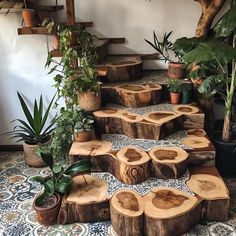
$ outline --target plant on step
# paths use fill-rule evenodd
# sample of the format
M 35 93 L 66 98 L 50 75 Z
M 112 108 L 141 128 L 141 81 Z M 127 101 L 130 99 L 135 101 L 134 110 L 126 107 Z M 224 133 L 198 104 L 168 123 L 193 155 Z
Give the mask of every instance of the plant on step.
M 81 110 L 81 111 L 78 118 L 79 118 L 76 123 L 74 127 L 74 131 L 76 132 L 91 131 L 93 128 L 94 120 L 93 116 L 90 115 L 85 112 L 86 111 Z
M 182 82 L 180 80 L 172 79 L 168 79 L 167 87 L 170 93 L 181 93 L 182 91 Z
M 21 119 L 17 119 L 12 121 L 13 122 L 18 122 L 18 126 L 17 124 L 12 131 L 6 133 L 4 134 L 12 137 L 10 138 L 17 138 L 17 142 L 22 141 L 26 142 L 25 143 L 33 145 L 38 144 L 42 144 L 48 141 L 49 140 L 51 135 L 54 128 L 54 122 L 50 122 L 52 123 L 46 127 L 46 123 L 48 119 L 49 113 L 54 101 L 55 95 L 52 99 L 44 112 L 44 104 L 43 99 L 41 94 L 40 99 L 38 102 L 35 98 L 34 102 L 34 106 L 32 111 L 30 111 L 29 107 L 28 107 L 26 102 L 22 96 L 18 91 L 17 95 L 21 105 L 21 107 L 25 117 L 25 120 Z
M 90 171 L 92 168 L 92 164 L 90 160 L 88 159 L 84 160 L 80 160 L 71 165 L 66 168 L 65 168 L 60 164 L 56 164 L 53 159 L 52 153 L 42 152 L 41 155 L 42 158 L 49 168 L 50 168 L 51 174 L 47 176 L 36 176 L 32 177 L 32 180 L 39 183 L 43 185 L 44 187 L 43 193 L 37 198 L 36 202 L 37 206 L 42 206 L 45 202 L 46 198 L 47 198 L 51 196 L 56 192 L 62 194 L 68 193 L 71 189 L 72 185 L 72 176 L 85 173 Z

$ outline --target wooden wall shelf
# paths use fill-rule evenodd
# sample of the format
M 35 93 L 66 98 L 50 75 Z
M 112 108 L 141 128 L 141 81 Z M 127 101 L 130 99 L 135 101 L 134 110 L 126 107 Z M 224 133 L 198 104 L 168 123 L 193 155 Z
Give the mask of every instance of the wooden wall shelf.
M 64 9 L 64 5 L 43 5 L 39 4 L 35 1 L 29 0 L 27 0 L 27 8 L 31 9 L 35 9 L 37 11 L 52 12 L 53 12 L 57 11 L 62 10 Z

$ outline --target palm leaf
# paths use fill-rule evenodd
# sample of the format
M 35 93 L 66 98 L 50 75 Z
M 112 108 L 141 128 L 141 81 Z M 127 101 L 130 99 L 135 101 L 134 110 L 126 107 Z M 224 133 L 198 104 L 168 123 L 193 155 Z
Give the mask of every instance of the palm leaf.
M 34 130 L 24 121 L 20 119 L 15 119 L 17 120 L 13 120 L 11 123 L 16 121 L 20 122 L 24 127 L 25 125 L 26 130 L 27 129 L 35 135 L 35 130 Z

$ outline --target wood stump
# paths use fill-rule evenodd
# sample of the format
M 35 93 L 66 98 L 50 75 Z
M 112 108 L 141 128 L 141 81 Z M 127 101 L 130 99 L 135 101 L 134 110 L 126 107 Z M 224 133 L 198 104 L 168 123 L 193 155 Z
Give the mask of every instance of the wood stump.
M 107 79 L 108 81 L 115 82 L 128 81 L 140 79 L 142 76 L 142 65 L 143 63 L 140 57 L 131 57 L 126 60 L 120 61 L 111 62 L 111 63 L 105 65 L 107 68 L 107 74 L 106 72 Z
M 155 177 L 166 179 L 175 179 L 181 177 L 185 172 L 187 168 L 188 153 L 184 150 L 180 148 L 176 147 L 156 147 L 158 148 L 153 148 L 149 153 L 150 156 L 152 160 L 152 166 L 154 174 Z
M 101 221 L 110 219 L 109 201 L 109 197 L 107 195 L 108 184 L 103 180 L 93 176 L 87 175 L 81 175 L 73 178 L 73 185 L 70 194 L 66 196 L 64 196 L 62 202 L 58 218 L 58 223 L 62 224 L 66 224 L 78 222 L 83 222 L 85 223 Z
M 205 137 L 206 136 L 206 132 L 202 129 L 190 129 L 186 131 L 186 133 L 189 137 L 190 136 Z
M 191 135 L 190 136 L 186 136 L 188 137 L 182 139 L 181 142 L 185 145 L 191 148 L 197 149 L 201 149 L 208 148 L 210 146 L 211 142 L 205 137 L 199 137 Z
M 197 107 L 189 105 L 175 105 L 173 108 L 174 112 L 176 112 L 178 114 L 194 114 L 200 111 L 199 110 Z
M 96 122 L 95 126 L 98 133 L 109 134 L 124 134 L 131 138 L 146 139 L 151 139 L 158 140 L 182 128 L 183 126 L 183 116 L 179 115 L 172 112 L 155 112 L 147 114 L 143 116 L 125 111 L 121 109 L 108 108 L 104 108 L 100 110 L 93 113 Z
M 143 200 L 145 204 L 144 212 L 145 216 L 145 235 L 150 236 L 158 235 L 159 236 L 171 236 L 180 235 L 189 231 L 192 227 L 198 223 L 201 217 L 201 202 L 194 196 L 178 190 L 171 188 L 155 188 L 146 195 L 144 196 Z
M 229 199 L 229 194 L 228 190 L 220 176 L 216 176 L 208 174 L 204 174 L 200 173 L 201 174 L 192 174 L 190 178 L 187 182 L 187 184 L 188 188 L 196 194 L 199 198 L 204 200 L 203 203 L 202 216 L 203 220 L 216 221 L 226 221 L 228 217 Z
M 150 85 L 152 84 L 144 85 L 122 84 L 124 85 L 114 86 L 103 86 L 102 89 L 102 98 L 103 102 L 108 103 L 108 102 L 122 105 L 126 107 L 130 107 L 134 108 L 137 107 L 141 107 L 150 105 L 159 104 L 161 100 L 161 95 L 162 87 L 159 85 Z
M 135 192 L 131 190 L 120 190 L 114 194 L 110 202 L 111 221 L 112 223 L 113 228 L 117 236 L 142 236 L 143 226 L 143 200 L 141 196 Z
M 118 160 L 117 165 L 113 170 L 117 179 L 124 183 L 129 184 L 137 184 L 142 182 L 148 179 L 150 175 L 149 166 L 149 162 L 150 158 L 148 154 L 143 150 L 139 148 L 130 146 L 127 147 L 122 149 L 116 154 Z

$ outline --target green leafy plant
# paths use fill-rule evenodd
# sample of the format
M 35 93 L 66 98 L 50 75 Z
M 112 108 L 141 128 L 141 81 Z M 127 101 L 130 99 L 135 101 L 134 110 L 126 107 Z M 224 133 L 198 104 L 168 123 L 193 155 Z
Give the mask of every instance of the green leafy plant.
M 75 133 L 76 132 L 91 131 L 93 128 L 94 119 L 93 116 L 89 115 L 85 112 L 81 110 L 81 114 L 80 112 L 78 119 L 79 118 L 76 123 L 74 129 Z
M 235 19 L 236 15 L 236 6 L 234 1 L 232 1 L 232 6 L 217 23 L 213 29 L 215 33 L 214 37 L 206 38 L 202 41 L 197 41 L 194 38 L 195 43 L 192 49 L 183 56 L 183 59 L 189 66 L 196 65 L 194 70 L 190 74 L 191 77 L 196 78 L 200 76 L 204 79 L 198 90 L 198 91 L 206 96 L 213 96 L 217 93 L 224 99 L 225 107 L 224 125 L 222 135 L 222 140 L 228 142 L 231 138 L 232 125 L 234 105 L 233 100 L 235 95 L 236 85 L 236 67 L 235 63 L 236 57 L 236 38 L 235 33 L 236 27 L 236 23 Z M 193 39 L 189 39 L 188 46 L 193 40 Z M 188 41 L 186 39 L 180 39 L 184 46 L 183 40 Z M 233 39 L 231 44 L 229 44 L 231 37 Z
M 181 61 L 181 54 L 173 47 L 173 43 L 169 39 L 173 31 L 166 33 L 165 32 L 162 40 L 159 40 L 154 30 L 153 33 L 153 42 L 150 41 L 146 39 L 144 40 L 157 51 L 160 55 L 159 59 L 162 60 L 164 60 L 166 62 L 173 62 L 176 60 L 170 57 L 170 51 L 173 51 L 175 55 L 178 59 L 178 61 Z
M 182 82 L 180 80 L 174 79 L 168 79 L 167 87 L 170 93 L 181 93 L 182 91 Z
M 48 119 L 50 109 L 52 107 L 55 96 L 52 99 L 46 109 L 44 113 L 43 111 L 44 109 L 44 105 L 42 95 L 40 97 L 39 103 L 35 98 L 33 111 L 31 112 L 22 96 L 17 91 L 17 95 L 19 99 L 20 103 L 26 119 L 26 121 L 21 119 L 17 119 L 12 121 L 13 122 L 18 122 L 19 124 L 14 127 L 13 131 L 8 132 L 3 135 L 8 135 L 12 138 L 18 138 L 17 142 L 24 140 L 27 144 L 41 144 L 46 142 L 50 139 L 50 135 L 52 134 L 54 124 L 52 121 L 49 126 L 45 127 Z
M 47 164 L 51 171 L 51 174 L 45 177 L 41 176 L 36 176 L 32 177 L 32 180 L 41 184 L 44 186 L 44 190 L 42 194 L 38 197 L 36 203 L 38 206 L 42 206 L 45 202 L 46 198 L 54 194 L 55 192 L 63 194 L 67 193 L 70 191 L 72 184 L 72 176 L 85 173 L 85 172 L 89 172 L 92 168 L 92 164 L 90 160 L 86 159 L 87 160 L 80 160 L 66 168 L 66 169 L 60 164 L 55 164 L 53 157 L 51 153 L 41 152 L 41 156 L 45 163 Z

